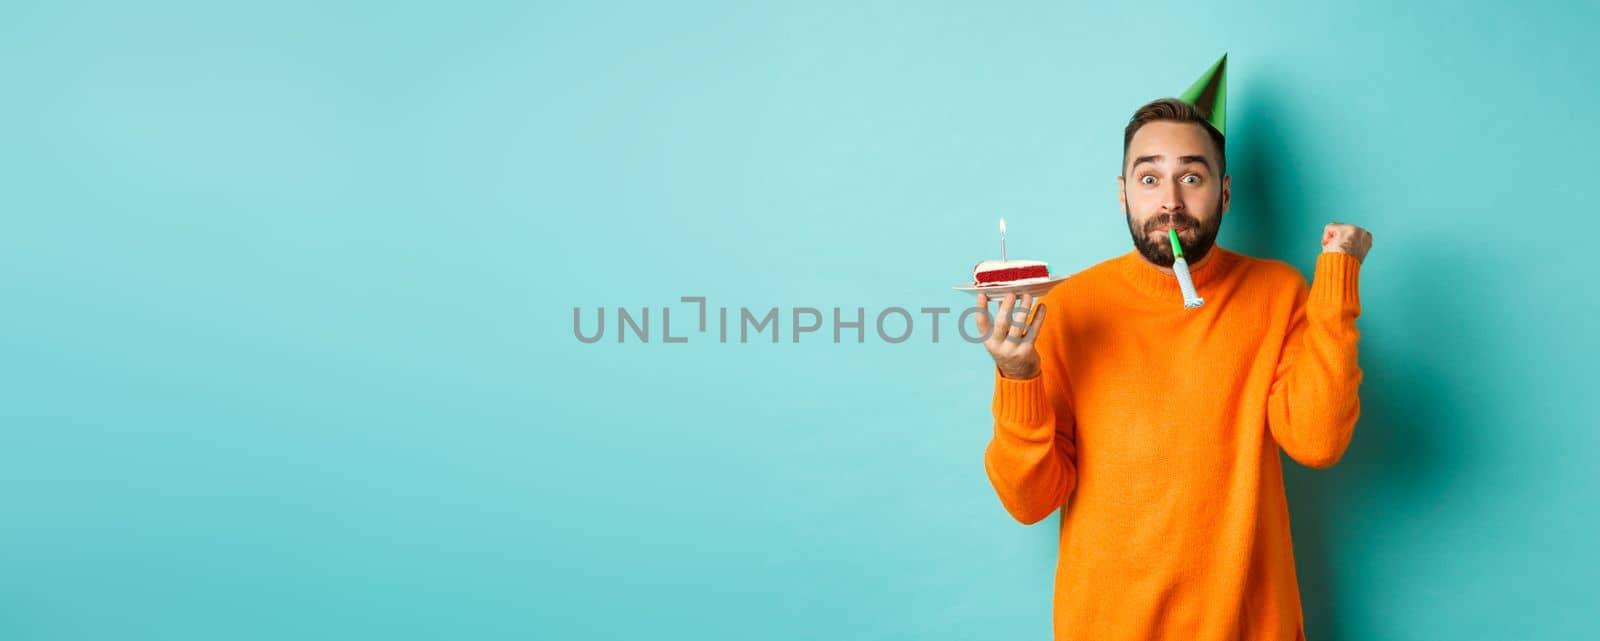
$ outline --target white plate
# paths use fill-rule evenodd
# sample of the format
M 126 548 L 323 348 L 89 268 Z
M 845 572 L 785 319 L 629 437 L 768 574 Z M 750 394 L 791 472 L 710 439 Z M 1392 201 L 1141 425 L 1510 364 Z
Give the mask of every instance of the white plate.
M 1068 275 L 1058 275 L 1046 280 L 1029 282 L 1013 283 L 997 283 L 984 286 L 962 285 L 954 286 L 954 290 L 973 294 L 984 293 L 992 300 L 998 296 L 1002 297 L 1007 293 L 1016 293 L 1019 297 L 1026 294 L 1031 294 L 1037 299 L 1042 296 L 1057 284 L 1069 277 Z

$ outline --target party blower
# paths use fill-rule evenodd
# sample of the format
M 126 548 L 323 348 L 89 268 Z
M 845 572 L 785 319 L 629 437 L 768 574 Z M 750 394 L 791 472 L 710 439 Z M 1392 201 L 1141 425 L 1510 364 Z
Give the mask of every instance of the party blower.
M 1184 308 L 1198 308 L 1204 304 L 1203 298 L 1199 297 L 1195 289 L 1186 259 L 1183 257 L 1181 245 L 1175 229 L 1169 229 L 1169 234 L 1174 257 L 1173 269 L 1178 280 L 1182 295 Z

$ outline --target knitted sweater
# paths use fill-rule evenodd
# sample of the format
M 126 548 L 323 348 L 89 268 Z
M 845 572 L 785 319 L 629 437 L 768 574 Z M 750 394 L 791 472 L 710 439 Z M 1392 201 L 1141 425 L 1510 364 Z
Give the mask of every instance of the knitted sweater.
M 1005 510 L 1023 524 L 1034 524 L 1062 507 L 1054 591 L 1054 630 L 1056 640 L 1292 641 L 1305 638 L 1279 451 L 1314 469 L 1331 466 L 1344 454 L 1359 415 L 1357 341 L 1359 261 L 1344 253 L 1321 253 L 1311 286 L 1297 269 L 1282 261 L 1254 258 L 1218 246 L 1191 275 L 1205 306 L 1185 310 L 1175 277 L 1160 271 L 1133 251 L 1074 274 L 1039 300 L 1049 308 L 1036 342 L 1042 373 L 1028 380 L 1005 379 L 995 370 L 994 433 L 985 451 L 985 470 Z

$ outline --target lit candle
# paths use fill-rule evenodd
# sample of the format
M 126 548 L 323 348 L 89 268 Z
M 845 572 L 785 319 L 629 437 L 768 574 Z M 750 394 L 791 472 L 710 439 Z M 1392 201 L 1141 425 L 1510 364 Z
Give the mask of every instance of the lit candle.
M 1001 236 L 1002 248 L 1002 261 L 1006 261 L 1006 242 L 1005 238 L 1006 232 L 1006 225 L 1005 220 L 1002 216 L 999 221 L 999 227 Z

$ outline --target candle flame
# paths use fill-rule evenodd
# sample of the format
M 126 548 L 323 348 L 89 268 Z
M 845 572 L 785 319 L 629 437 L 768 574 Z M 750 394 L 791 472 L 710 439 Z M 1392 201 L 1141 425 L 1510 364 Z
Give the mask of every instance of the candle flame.
M 999 226 L 1000 232 L 1003 236 L 1006 232 L 1006 225 L 1005 220 L 1002 216 L 999 221 Z

